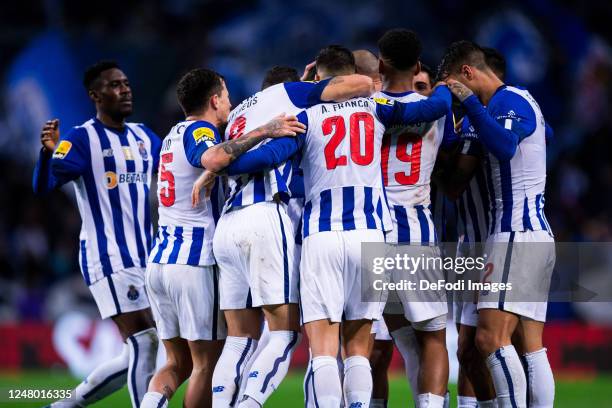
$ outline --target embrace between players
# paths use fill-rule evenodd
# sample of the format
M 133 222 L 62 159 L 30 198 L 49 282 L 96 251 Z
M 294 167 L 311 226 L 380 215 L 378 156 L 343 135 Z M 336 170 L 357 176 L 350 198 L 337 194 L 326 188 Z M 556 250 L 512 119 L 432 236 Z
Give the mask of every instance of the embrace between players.
M 73 180 L 83 222 L 80 240 L 80 265 L 103 318 L 112 317 L 127 343 L 122 355 L 101 365 L 76 388 L 73 399 L 52 404 L 59 407 L 87 406 L 127 384 L 134 407 L 163 407 L 186 379 L 185 407 L 261 407 L 285 377 L 303 325 L 309 340 L 311 358 L 304 382 L 306 407 L 384 407 L 388 398 L 386 371 L 394 342 L 403 357 L 417 407 L 447 407 L 448 358 L 445 335 L 448 309 L 446 298 L 420 303 L 399 292 L 399 303 L 387 303 L 383 292 L 377 301 L 361 302 L 361 243 L 412 244 L 432 257 L 441 255 L 430 200 L 433 165 L 442 168 L 437 187 L 458 203 L 463 242 L 487 242 L 493 280 L 524 286 L 549 284 L 555 257 L 553 245 L 546 245 L 535 255 L 514 242 L 554 243 L 544 212 L 546 141 L 550 134 L 537 103 L 525 89 L 503 85 L 505 63 L 498 53 L 467 41 L 452 43 L 441 62 L 435 88 L 431 71 L 420 64 L 421 44 L 414 31 L 394 28 L 380 37 L 378 57 L 366 50 L 352 52 L 341 46 L 324 47 L 303 75 L 316 81 L 301 81 L 294 69 L 277 67 L 268 72 L 261 90 L 232 109 L 223 77 L 208 69 L 192 69 L 178 83 L 177 96 L 186 118 L 174 126 L 162 142 L 144 125 L 124 122 L 132 111 L 130 83 L 116 64 L 104 61 L 87 70 L 84 82 L 98 115 L 59 138 L 58 121 L 46 122 L 42 135 L 43 148 L 34 173 L 34 190 L 43 193 Z M 478 302 L 455 302 L 455 319 L 460 331 L 459 358 L 461 364 L 458 404 L 463 407 L 552 407 L 555 386 L 542 341 L 547 302 L 508 302 L 499 292 L 480 295 Z M 153 171 L 158 170 L 159 229 L 153 240 L 147 195 Z M 158 336 L 166 347 L 167 363 L 154 372 Z M 463 119 L 452 115 L 452 94 L 465 112 Z

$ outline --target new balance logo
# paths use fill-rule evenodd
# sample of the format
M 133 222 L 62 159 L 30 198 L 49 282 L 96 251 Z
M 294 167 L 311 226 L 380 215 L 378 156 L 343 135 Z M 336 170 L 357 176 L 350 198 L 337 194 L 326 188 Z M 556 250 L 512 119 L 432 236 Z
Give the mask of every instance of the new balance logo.
M 250 372 L 248 377 L 251 378 L 257 378 L 258 376 L 258 371 L 252 371 L 254 372 Z
M 360 408 L 364 407 L 364 404 L 361 402 L 354 402 L 350 404 L 349 408 Z
M 217 386 L 213 387 L 212 391 L 213 393 L 217 393 L 221 392 L 226 388 L 223 386 Z

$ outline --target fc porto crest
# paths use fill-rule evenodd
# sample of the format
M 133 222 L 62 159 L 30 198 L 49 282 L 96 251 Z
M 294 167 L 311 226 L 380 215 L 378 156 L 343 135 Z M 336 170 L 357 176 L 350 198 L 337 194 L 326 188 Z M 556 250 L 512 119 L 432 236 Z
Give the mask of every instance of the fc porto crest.
M 138 290 L 134 285 L 130 285 L 127 294 L 128 299 L 132 301 L 134 301 L 138 299 L 140 295 L 140 294 Z
M 147 160 L 148 158 L 148 154 L 143 141 L 138 141 L 138 146 L 139 152 L 143 160 Z

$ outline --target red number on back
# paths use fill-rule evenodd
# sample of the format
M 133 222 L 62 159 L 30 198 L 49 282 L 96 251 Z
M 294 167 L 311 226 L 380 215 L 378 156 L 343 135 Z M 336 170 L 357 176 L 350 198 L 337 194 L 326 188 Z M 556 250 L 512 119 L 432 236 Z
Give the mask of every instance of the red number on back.
M 410 174 L 403 172 L 398 172 L 393 175 L 395 181 L 401 185 L 413 185 L 418 182 L 420 175 L 421 154 L 422 146 L 422 138 L 414 142 L 414 135 L 403 133 L 397 137 L 396 150 L 396 157 L 400 162 L 410 163 Z M 383 141 L 382 154 L 382 166 L 384 182 L 385 186 L 389 184 L 389 174 L 388 167 L 391 137 L 386 137 Z M 411 150 L 408 154 L 408 146 L 411 145 Z
M 246 125 L 246 118 L 242 115 L 236 118 L 232 124 L 232 125 L 229 132 L 229 138 L 230 140 L 241 137 L 243 135 Z
M 170 164 L 173 160 L 173 153 L 166 153 L 161 155 L 161 159 L 159 172 L 160 176 L 160 182 L 168 182 L 167 187 L 160 188 L 160 194 L 159 198 L 161 203 L 166 207 L 171 207 L 175 202 L 175 179 L 173 174 L 168 170 L 166 168 L 165 164 Z
M 350 131 L 350 140 L 349 138 L 351 159 L 356 165 L 366 166 L 373 162 L 374 156 L 374 119 L 371 114 L 364 112 L 356 112 L 351 115 L 349 119 Z M 339 166 L 345 166 L 349 163 L 346 155 L 341 155 L 336 158 L 336 150 L 346 135 L 346 126 L 343 116 L 333 116 L 325 119 L 322 124 L 322 131 L 325 136 L 332 135 L 329 141 L 324 148 L 324 152 L 327 169 L 333 169 Z M 361 139 L 363 133 L 364 143 L 364 154 L 360 153 L 362 144 Z
M 335 152 L 340 143 L 345 136 L 346 132 L 344 119 L 340 116 L 333 116 L 335 117 L 326 118 L 322 124 L 322 130 L 324 135 L 328 137 L 331 133 L 331 137 L 324 149 L 324 153 L 326 161 L 327 169 L 333 169 L 339 166 L 347 166 L 347 159 L 346 155 L 342 155 L 339 157 L 335 157 Z
M 353 162 L 359 165 L 365 166 L 371 163 L 374 157 L 374 120 L 371 114 L 364 112 L 359 112 L 351 115 L 350 120 L 350 138 L 351 158 Z M 361 124 L 363 124 L 365 141 L 364 145 L 365 151 L 363 155 L 361 153 Z

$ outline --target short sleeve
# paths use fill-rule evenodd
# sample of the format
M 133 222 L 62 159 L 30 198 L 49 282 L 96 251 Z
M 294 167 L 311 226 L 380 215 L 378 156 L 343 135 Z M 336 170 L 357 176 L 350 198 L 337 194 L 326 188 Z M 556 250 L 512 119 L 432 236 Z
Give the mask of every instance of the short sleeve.
M 297 107 L 303 109 L 322 103 L 321 96 L 326 86 L 332 78 L 330 78 L 317 82 L 290 82 L 282 84 L 283 85 L 288 96 L 292 103 Z
M 209 122 L 203 121 L 196 121 L 187 127 L 183 135 L 183 143 L 187 159 L 192 166 L 202 168 L 201 159 L 203 153 L 209 148 L 220 142 L 220 136 L 217 128 Z
M 520 95 L 511 91 L 503 91 L 499 96 L 493 98 L 489 106 L 489 113 L 499 125 L 517 135 L 520 143 L 520 141 L 529 136 L 536 130 L 536 118 L 534 110 L 526 99 Z
M 68 181 L 73 180 L 81 176 L 87 171 L 90 161 L 89 137 L 85 128 L 79 127 L 75 127 L 61 137 L 51 159 L 51 170 L 53 175 L 58 181 L 60 185 Z

